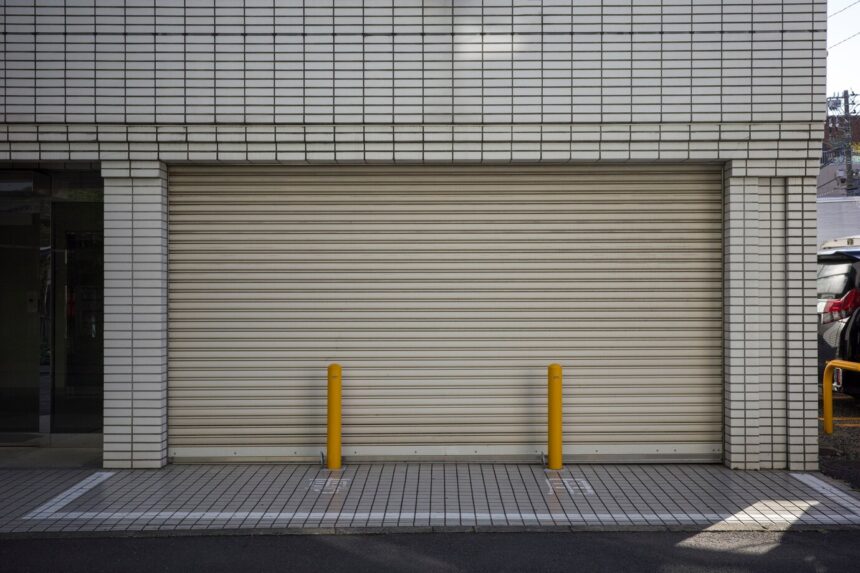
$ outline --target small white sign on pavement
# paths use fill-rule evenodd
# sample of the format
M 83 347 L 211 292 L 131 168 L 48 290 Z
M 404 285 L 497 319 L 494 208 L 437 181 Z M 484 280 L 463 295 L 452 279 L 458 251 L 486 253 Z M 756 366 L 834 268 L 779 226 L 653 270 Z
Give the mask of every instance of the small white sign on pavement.
M 309 488 L 316 493 L 331 494 L 338 493 L 347 488 L 352 479 L 348 478 L 342 478 L 328 477 L 326 478 L 314 478 L 310 480 Z
M 558 492 L 566 492 L 572 496 L 589 496 L 594 495 L 594 491 L 587 479 L 583 478 L 563 477 L 548 477 L 546 480 L 548 488 L 548 495 Z

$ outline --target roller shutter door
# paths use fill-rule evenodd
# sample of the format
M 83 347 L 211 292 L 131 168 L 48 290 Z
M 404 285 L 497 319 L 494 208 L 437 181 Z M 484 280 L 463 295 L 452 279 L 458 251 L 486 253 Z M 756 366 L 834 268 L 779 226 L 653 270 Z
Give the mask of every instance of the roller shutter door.
M 565 455 L 572 460 L 633 461 L 660 460 L 717 461 L 722 452 L 722 175 L 717 165 L 468 166 L 464 167 L 371 167 L 198 166 L 171 169 L 169 197 L 169 454 L 175 459 L 317 459 L 325 444 L 325 367 L 336 360 L 344 367 L 344 456 L 357 458 L 455 457 L 531 458 L 545 451 L 545 367 L 554 360 L 565 367 Z

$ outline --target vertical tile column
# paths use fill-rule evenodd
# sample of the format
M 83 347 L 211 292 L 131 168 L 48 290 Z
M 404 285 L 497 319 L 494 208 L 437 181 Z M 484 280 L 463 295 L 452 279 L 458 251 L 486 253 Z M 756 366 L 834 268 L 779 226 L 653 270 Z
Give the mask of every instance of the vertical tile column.
M 790 177 L 786 179 L 787 291 L 786 301 L 787 311 L 787 396 L 788 468 L 794 470 L 818 470 L 818 405 L 816 279 L 817 228 L 816 223 L 816 179 L 811 177 Z
M 788 360 L 786 326 L 787 319 L 786 294 L 787 275 L 786 270 L 787 255 L 786 234 L 786 186 L 784 178 L 762 178 L 759 187 L 762 256 L 764 268 L 761 285 L 762 303 L 762 352 L 763 362 L 759 381 L 760 419 L 761 469 L 782 469 L 787 467 L 787 426 L 788 418 L 786 366 Z
M 724 185 L 724 331 L 725 462 L 728 467 L 739 469 L 758 469 L 760 465 L 759 375 L 762 362 L 761 351 L 762 330 L 761 319 L 761 281 L 762 263 L 758 188 L 759 178 L 733 176 L 732 167 L 727 167 Z
M 165 166 L 157 161 L 104 161 L 101 168 L 104 181 L 105 272 L 104 313 L 105 335 L 104 467 L 112 468 L 158 468 L 166 463 L 167 437 L 167 183 Z

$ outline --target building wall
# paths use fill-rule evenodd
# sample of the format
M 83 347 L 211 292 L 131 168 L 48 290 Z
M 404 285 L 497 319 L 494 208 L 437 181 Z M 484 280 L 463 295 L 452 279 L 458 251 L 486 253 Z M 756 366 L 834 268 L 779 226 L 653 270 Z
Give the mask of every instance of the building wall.
M 818 245 L 820 246 L 831 240 L 860 235 L 860 197 L 853 197 L 844 196 L 840 197 L 822 197 L 817 200 L 818 218 Z
M 725 291 L 726 463 L 733 468 L 817 467 L 817 423 L 815 291 L 815 189 L 823 114 L 826 4 L 823 0 L 741 1 L 706 0 L 569 2 L 372 2 L 368 1 L 292 2 L 136 1 L 110 5 L 85 1 L 73 3 L 4 2 L 0 161 L 100 161 L 105 179 L 106 299 L 105 466 L 154 468 L 166 462 L 166 164 L 181 162 L 300 162 L 719 161 L 725 165 Z

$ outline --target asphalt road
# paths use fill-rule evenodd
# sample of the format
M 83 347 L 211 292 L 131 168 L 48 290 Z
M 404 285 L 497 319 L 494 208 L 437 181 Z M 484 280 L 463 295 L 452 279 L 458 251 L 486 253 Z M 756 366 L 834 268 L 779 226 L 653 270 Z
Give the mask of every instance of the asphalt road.
M 719 573 L 811 571 L 816 573 L 856 571 L 860 558 L 860 530 L 840 531 L 764 532 L 504 533 L 448 533 L 326 536 L 322 535 L 282 535 L 21 539 L 0 539 L 0 571 L 7 572 L 191 572 L 324 571 L 328 573 L 406 571 L 415 572 L 484 571 L 488 572 L 561 571 L 629 572 L 640 571 Z

